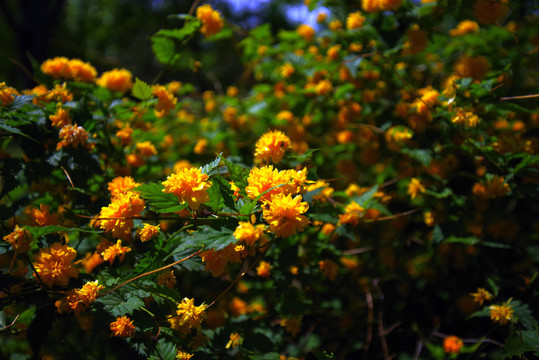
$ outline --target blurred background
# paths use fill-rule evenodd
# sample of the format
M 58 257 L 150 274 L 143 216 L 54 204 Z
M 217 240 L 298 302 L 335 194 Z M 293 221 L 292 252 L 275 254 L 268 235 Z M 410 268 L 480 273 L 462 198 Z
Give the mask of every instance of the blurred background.
M 139 78 L 151 82 L 162 68 L 152 53 L 150 37 L 161 29 L 182 27 L 182 20 L 173 15 L 188 13 L 194 1 L 188 0 L 0 0 L 0 81 L 19 89 L 30 88 L 36 85 L 29 74 L 32 70 L 32 62 L 39 64 L 45 59 L 60 56 L 82 59 L 94 65 L 100 73 L 118 67 L 126 68 Z M 266 22 L 270 22 L 274 31 L 283 28 L 293 29 L 301 22 L 315 24 L 317 11 L 309 12 L 302 0 L 214 0 L 209 3 L 218 10 L 234 29 L 231 37 L 201 44 L 196 41 L 191 42 L 189 50 L 204 64 L 205 70 L 196 75 L 186 69 L 170 69 L 160 81 L 162 83 L 172 80 L 186 81 L 198 83 L 204 88 L 208 75 L 217 78 L 226 86 L 234 83 L 241 72 L 238 57 L 232 46 L 244 31 Z M 205 51 L 204 46 L 216 47 L 222 56 L 216 59 L 214 51 Z

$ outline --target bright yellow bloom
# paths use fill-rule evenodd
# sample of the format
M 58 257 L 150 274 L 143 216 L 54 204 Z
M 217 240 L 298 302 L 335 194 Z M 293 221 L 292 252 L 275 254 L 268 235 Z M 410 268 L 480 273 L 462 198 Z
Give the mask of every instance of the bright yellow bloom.
M 411 179 L 408 185 L 407 192 L 410 196 L 412 200 L 413 199 L 419 194 L 417 193 L 425 193 L 426 189 L 425 188 L 417 178 L 411 178 Z
M 271 264 L 268 262 L 264 261 L 260 261 L 259 264 L 256 269 L 256 272 L 258 276 L 265 278 L 269 277 L 271 274 Z
M 282 159 L 284 155 L 285 151 L 291 147 L 291 143 L 290 138 L 280 131 L 277 130 L 273 131 L 269 131 L 262 135 L 255 145 L 255 163 L 262 163 L 260 162 L 268 163 L 270 159 L 275 164 L 279 163 Z
M 295 71 L 295 69 L 293 65 L 287 62 L 280 67 L 280 73 L 282 77 L 286 79 L 290 77 Z
M 111 198 L 113 198 L 117 195 L 125 192 L 141 185 L 140 183 L 135 182 L 133 178 L 129 176 L 123 177 L 117 177 L 113 179 L 108 184 L 108 189 L 111 195 Z
M 346 26 L 347 30 L 351 30 L 358 29 L 362 27 L 365 20 L 365 16 L 362 16 L 361 12 L 357 11 L 358 12 L 350 13 L 348 16 L 346 20 Z
M 67 79 L 71 79 L 76 81 L 85 82 L 94 82 L 97 75 L 97 70 L 90 63 L 84 62 L 79 59 L 72 59 L 67 62 L 68 74 L 69 72 Z
M 126 125 L 126 126 L 117 131 L 115 135 L 120 139 L 121 144 L 126 145 L 127 145 L 131 142 L 133 130 L 129 125 Z
M 333 188 L 329 186 L 329 183 L 323 180 L 318 180 L 313 184 L 307 186 L 306 191 L 309 192 L 313 191 L 318 190 L 318 193 L 315 195 L 313 195 L 313 200 L 317 200 L 323 202 L 328 200 L 332 196 L 334 192 Z
M 28 231 L 23 228 L 21 228 L 16 224 L 13 232 L 3 237 L 3 240 L 10 244 L 15 251 L 19 253 L 25 252 L 29 250 L 32 239 L 31 235 Z
M 284 185 L 267 192 L 260 199 L 261 202 L 269 201 L 272 195 L 279 194 L 287 194 L 293 192 L 294 188 L 290 183 L 292 180 L 289 173 L 285 171 L 281 171 L 274 169 L 272 165 L 259 168 L 257 167 L 252 168 L 247 179 L 249 185 L 245 189 L 249 198 L 254 199 L 266 191 L 276 186 L 284 184 Z
M 88 150 L 93 148 L 92 144 L 88 143 L 88 133 L 82 126 L 68 124 L 62 127 L 59 132 L 59 142 L 57 143 L 56 150 L 59 150 L 64 147 L 68 147 L 76 148 L 79 146 L 86 147 Z
M 457 108 L 457 113 L 452 117 L 451 121 L 454 123 L 458 124 L 462 124 L 465 126 L 470 127 L 474 127 L 478 124 L 480 120 L 478 116 L 472 112 L 468 112 L 460 108 L 458 110 Z
M 131 230 L 133 227 L 133 218 L 139 216 L 144 209 L 145 203 L 138 193 L 127 191 L 116 195 L 112 200 L 111 204 L 107 207 L 102 207 L 99 217 L 99 224 L 102 229 L 112 232 L 112 235 L 116 238 L 127 240 L 131 237 Z
M 315 34 L 315 30 L 310 26 L 305 24 L 301 24 L 297 27 L 296 31 L 300 36 L 304 38 L 305 41 L 309 42 L 313 39 Z
M 479 26 L 475 21 L 469 20 L 464 20 L 459 23 L 455 29 L 451 29 L 449 33 L 452 37 L 460 36 L 471 33 L 475 33 L 479 32 Z
M 110 264 L 112 264 L 116 258 L 117 257 L 118 257 L 120 262 L 122 262 L 125 256 L 125 254 L 131 251 L 131 248 L 123 246 L 122 245 L 122 241 L 117 239 L 117 243 L 106 248 L 101 254 L 101 255 L 105 261 L 109 261 Z
M 194 306 L 194 299 L 184 298 L 180 304 L 179 302 L 176 314 L 169 318 L 168 320 L 172 328 L 183 333 L 187 333 L 192 329 L 196 329 L 200 332 L 202 321 L 207 317 L 205 310 L 207 306 L 203 304 L 199 306 Z
M 206 37 L 216 34 L 222 29 L 223 25 L 223 21 L 219 12 L 215 11 L 209 4 L 206 4 L 198 7 L 196 13 L 196 17 L 202 22 L 202 26 L 200 30 L 202 34 Z
M 148 224 L 144 224 L 144 228 L 139 231 L 139 236 L 141 241 L 144 242 L 149 240 L 156 236 L 159 232 L 160 230 L 160 226 L 158 225 L 156 226 Z
M 57 57 L 45 60 L 41 65 L 41 71 L 45 74 L 55 79 L 64 78 L 68 78 L 69 74 L 68 65 L 69 59 L 65 57 Z
M 493 298 L 492 294 L 485 289 L 483 288 L 479 288 L 478 287 L 477 292 L 469 294 L 473 297 L 473 298 L 476 303 L 482 306 L 484 301 L 489 301 Z
M 233 350 L 236 346 L 240 346 L 243 342 L 243 338 L 239 335 L 239 333 L 234 332 L 236 333 L 231 333 L 230 336 L 229 340 L 225 347 L 227 349 L 229 349 L 231 346 Z
M 501 305 L 492 305 L 489 307 L 490 311 L 490 316 L 491 320 L 501 325 L 505 325 L 513 319 L 513 309 L 509 304 L 511 300 Z
M 183 203 L 188 202 L 190 208 L 194 210 L 198 210 L 200 205 L 210 200 L 207 190 L 211 187 L 212 184 L 207 174 L 202 173 L 200 169 L 194 168 L 184 168 L 171 175 L 162 183 L 164 187 L 163 192 L 167 193 L 171 193 L 178 197 L 179 201 Z
M 399 8 L 402 3 L 402 0 L 362 0 L 362 9 L 367 12 L 372 13 L 381 11 L 396 10 Z
M 155 106 L 156 116 L 161 117 L 167 115 L 170 111 L 174 109 L 177 103 L 177 99 L 171 91 L 167 90 L 164 86 L 160 85 L 154 85 L 152 88 L 152 94 L 157 97 L 158 101 L 157 105 Z
M 39 97 L 39 101 L 47 102 L 48 103 L 52 101 L 64 103 L 73 100 L 73 96 L 71 92 L 66 88 L 66 84 L 65 83 L 61 84 L 56 84 L 53 89 L 52 89 L 42 96 Z
M 264 238 L 265 225 L 260 224 L 256 226 L 249 222 L 240 222 L 232 235 L 239 241 L 252 248 L 256 243 L 258 241 Z
M 14 96 L 19 94 L 16 89 L 13 88 L 5 85 L 5 82 L 1 82 L 0 85 L 0 106 L 7 106 L 11 104 L 14 100 Z
M 37 272 L 37 276 L 46 286 L 51 287 L 55 285 L 66 286 L 71 278 L 76 278 L 79 274 L 79 269 L 73 266 L 72 262 L 76 257 L 77 253 L 76 250 L 66 245 L 63 245 L 58 242 L 54 242 L 49 249 L 40 249 L 38 254 L 34 255 L 34 260 L 33 265 Z
M 331 92 L 333 91 L 333 86 L 330 80 L 324 79 L 323 79 L 316 84 L 314 88 L 317 95 L 326 95 Z
M 147 141 L 143 142 L 136 143 L 136 149 L 142 156 L 146 157 L 150 157 L 156 155 L 158 153 L 155 147 L 151 142 Z
M 458 354 L 463 346 L 463 341 L 459 337 L 452 335 L 451 336 L 447 336 L 444 340 L 443 344 L 444 352 L 450 354 Z
M 339 215 L 339 224 L 351 224 L 354 226 L 358 225 L 361 218 L 365 213 L 365 209 L 354 201 L 350 201 L 352 202 L 346 206 L 344 214 Z
M 135 326 L 132 321 L 126 316 L 120 316 L 115 321 L 110 324 L 110 328 L 112 332 L 112 336 L 119 337 L 132 337 L 135 331 Z
M 106 88 L 110 90 L 119 92 L 124 93 L 132 88 L 133 84 L 132 79 L 133 77 L 131 72 L 125 69 L 114 69 L 104 73 L 96 80 L 96 84 L 102 87 Z
M 176 357 L 176 359 L 181 360 L 190 360 L 194 355 L 195 354 L 190 354 L 186 352 L 184 352 L 180 350 L 178 350 Z
M 54 114 L 49 115 L 49 119 L 51 120 L 53 126 L 58 128 L 62 128 L 64 126 L 71 124 L 71 119 L 69 115 L 69 110 L 62 107 L 60 102 L 59 104 L 58 102 L 56 109 L 56 113 Z
M 287 237 L 293 235 L 299 231 L 303 231 L 304 229 L 310 222 L 303 214 L 308 210 L 309 206 L 307 202 L 302 202 L 302 198 L 300 194 L 293 198 L 290 194 L 286 195 L 282 194 L 272 195 L 271 199 L 266 203 L 263 212 L 263 218 L 270 225 L 270 230 L 274 232 L 276 237 Z
M 287 110 L 281 110 L 276 116 L 277 119 L 279 120 L 283 120 L 288 122 L 292 122 L 294 120 L 294 116 L 293 113 Z
M 339 20 L 332 20 L 329 24 L 328 26 L 330 30 L 335 31 L 342 29 L 343 25 L 341 21 Z

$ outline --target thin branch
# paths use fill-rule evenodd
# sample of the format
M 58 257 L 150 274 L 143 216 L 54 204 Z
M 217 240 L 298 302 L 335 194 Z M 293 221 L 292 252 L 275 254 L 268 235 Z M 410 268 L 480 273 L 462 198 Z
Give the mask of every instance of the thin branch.
M 369 289 L 365 294 L 368 309 L 367 322 L 367 330 L 363 357 L 364 359 L 368 359 L 368 353 L 371 341 L 372 341 L 372 331 L 374 318 L 372 293 L 371 293 Z
M 111 289 L 105 292 L 98 295 L 98 297 L 105 296 L 130 283 L 143 277 L 156 273 L 174 266 L 183 262 L 203 252 L 205 250 L 200 250 L 188 256 L 173 263 L 169 264 L 157 269 L 144 273 L 127 280 Z
M 12 322 L 12 323 L 0 329 L 0 331 L 2 331 L 6 330 L 10 327 L 14 325 L 18 318 L 19 318 L 20 314 L 17 314 L 13 321 Z
M 531 94 L 529 95 L 516 96 L 508 97 L 501 97 L 500 99 L 501 101 L 514 100 L 526 99 L 535 98 L 539 97 L 539 94 Z
M 194 12 L 196 8 L 201 1 L 202 0 L 198 0 L 194 1 L 190 9 L 189 10 L 188 15 L 193 15 Z

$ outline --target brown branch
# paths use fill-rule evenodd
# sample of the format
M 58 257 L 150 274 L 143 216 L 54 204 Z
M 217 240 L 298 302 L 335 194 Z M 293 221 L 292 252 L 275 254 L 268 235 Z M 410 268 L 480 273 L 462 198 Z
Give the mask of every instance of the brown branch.
M 367 323 L 367 330 L 363 357 L 364 359 L 368 359 L 368 353 L 371 341 L 372 341 L 372 331 L 374 318 L 372 293 L 371 293 L 369 289 L 365 294 L 367 304 L 368 308 Z
M 61 168 L 65 174 L 68 180 L 71 185 L 71 186 L 74 190 L 75 187 L 68 173 L 64 167 L 62 166 Z
M 193 15 L 194 11 L 197 6 L 201 1 L 202 0 L 195 0 L 192 5 L 190 9 L 189 10 L 188 15 Z
M 517 96 L 507 97 L 501 97 L 500 99 L 501 101 L 514 100 L 527 99 L 531 98 L 535 98 L 539 97 L 539 94 L 532 94 L 528 95 Z
M 143 277 L 156 273 L 174 266 L 191 258 L 198 255 L 199 254 L 205 250 L 200 250 L 188 256 L 173 263 L 169 264 L 157 269 L 141 274 L 123 282 L 122 283 L 107 291 L 98 295 L 98 297 L 105 296 L 130 283 Z
M 0 331 L 3 331 L 14 325 L 20 315 L 21 314 L 17 314 L 16 316 L 10 325 L 6 325 L 6 326 L 0 329 Z

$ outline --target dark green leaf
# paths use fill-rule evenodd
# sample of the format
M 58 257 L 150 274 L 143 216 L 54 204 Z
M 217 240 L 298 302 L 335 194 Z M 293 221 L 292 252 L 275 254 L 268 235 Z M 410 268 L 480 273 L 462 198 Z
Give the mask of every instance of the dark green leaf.
M 105 310 L 113 316 L 115 317 L 133 313 L 134 311 L 139 309 L 145 305 L 144 301 L 140 297 L 135 296 L 131 293 L 121 293 L 120 291 L 116 291 L 111 293 L 96 300 L 96 302 L 103 304 Z
M 465 237 L 461 237 L 451 236 L 446 238 L 443 242 L 444 243 L 459 243 L 467 245 L 474 245 L 479 243 L 480 241 L 477 237 L 473 236 Z
M 199 231 L 197 231 L 190 236 L 187 236 L 184 241 L 174 252 L 180 252 L 189 249 L 199 250 L 202 249 L 210 249 L 221 250 L 230 244 L 236 242 L 237 240 L 230 229 L 225 228 L 221 228 L 218 230 L 208 226 L 202 226 Z
M 162 338 L 157 341 L 156 348 L 157 358 L 161 360 L 174 360 L 176 357 L 176 347 L 173 342 L 168 342 L 166 339 Z
M 27 138 L 32 140 L 37 143 L 39 143 L 39 142 L 30 136 L 24 133 L 20 130 L 19 129 L 6 124 L 3 120 L 0 123 L 0 128 L 10 133 L 19 135 Z
M 38 238 L 46 235 L 61 232 L 80 232 L 97 234 L 102 233 L 102 231 L 94 230 L 89 230 L 78 228 L 67 228 L 62 226 L 56 225 L 50 225 L 48 226 L 26 226 L 24 227 L 27 231 L 31 233 L 34 238 Z
M 228 208 L 233 209 L 235 208 L 235 202 L 233 196 L 233 192 L 229 183 L 225 178 L 220 175 L 217 175 L 212 177 L 212 182 L 216 183 L 218 184 L 220 188 L 220 192 L 223 199 L 224 203 Z
M 423 149 L 402 149 L 401 151 L 402 153 L 407 155 L 416 160 L 420 163 L 425 166 L 429 166 L 432 160 L 432 152 L 431 150 Z
M 204 204 L 213 210 L 217 211 L 223 207 L 224 203 L 224 199 L 221 193 L 221 189 L 219 183 L 216 181 L 212 181 L 212 186 L 207 190 L 209 197 L 209 201 Z
M 174 194 L 162 192 L 164 188 L 162 184 L 158 183 L 149 183 L 137 187 L 132 190 L 139 192 L 144 200 L 146 200 L 147 204 L 151 206 L 152 210 L 158 213 L 164 213 L 175 212 L 180 211 L 188 207 L 188 202 L 180 203 L 178 199 Z
M 538 324 L 527 304 L 517 300 L 509 302 L 514 312 L 514 314 L 518 319 L 518 320 L 523 326 L 529 330 L 537 330 Z M 535 350 L 539 350 L 539 348 Z
M 534 352 L 535 356 L 539 356 L 539 334 L 536 329 L 535 331 L 530 330 L 526 330 L 515 333 L 509 336 L 505 343 L 504 348 L 504 358 L 512 358 L 516 356 L 521 356 L 529 352 Z M 522 357 L 525 358 L 532 358 L 530 357 Z
M 358 196 L 353 197 L 352 200 L 354 201 L 360 206 L 364 208 L 369 208 L 370 203 L 373 198 L 375 194 L 378 190 L 378 186 L 376 185 L 371 188 L 367 191 Z
M 148 84 L 137 77 L 133 86 L 132 95 L 137 98 L 143 101 L 148 99 L 152 97 L 152 87 Z
M 230 176 L 230 178 L 239 189 L 245 194 L 245 189 L 248 185 L 247 179 L 250 173 L 250 170 L 239 165 L 233 163 L 223 158 L 223 160 L 228 169 Z
M 201 172 L 208 175 L 208 176 L 212 175 L 216 173 L 216 170 L 220 163 L 221 159 L 221 155 L 220 154 L 216 157 L 215 161 L 214 159 L 211 163 L 205 165 L 200 168 Z

